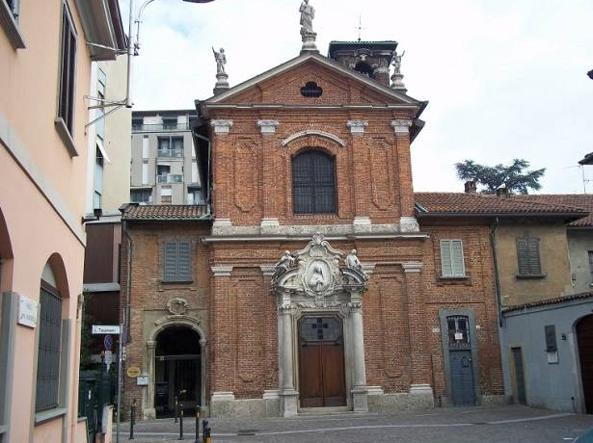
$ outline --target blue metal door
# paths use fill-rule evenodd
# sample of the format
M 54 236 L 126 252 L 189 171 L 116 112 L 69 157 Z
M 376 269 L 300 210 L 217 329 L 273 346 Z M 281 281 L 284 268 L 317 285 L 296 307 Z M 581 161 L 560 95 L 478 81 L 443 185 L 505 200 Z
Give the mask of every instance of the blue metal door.
M 470 350 L 460 350 L 458 351 L 450 351 L 451 377 L 451 393 L 454 406 L 473 406 L 475 403 L 473 370 L 473 364 Z

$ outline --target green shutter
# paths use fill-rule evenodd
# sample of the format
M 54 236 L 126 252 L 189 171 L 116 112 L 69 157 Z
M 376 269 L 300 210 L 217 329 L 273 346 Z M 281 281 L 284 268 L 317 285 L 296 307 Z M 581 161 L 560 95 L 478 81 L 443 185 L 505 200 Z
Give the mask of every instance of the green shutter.
M 451 240 L 451 260 L 452 276 L 459 277 L 465 276 L 464 262 L 463 255 L 463 245 L 461 240 Z
M 177 250 L 177 243 L 173 241 L 167 241 L 164 245 L 164 253 L 163 276 L 164 281 L 172 281 L 176 280 L 177 268 L 176 262 Z
M 518 238 L 516 242 L 517 246 L 518 265 L 519 275 L 542 275 L 540 256 L 539 253 L 539 239 L 532 237 L 525 237 L 523 238 Z
M 451 242 L 448 240 L 441 240 L 440 245 L 441 249 L 441 253 L 442 277 L 448 277 L 452 276 L 451 252 Z
M 182 281 L 191 281 L 191 245 L 189 241 L 180 241 L 177 245 L 177 280 Z

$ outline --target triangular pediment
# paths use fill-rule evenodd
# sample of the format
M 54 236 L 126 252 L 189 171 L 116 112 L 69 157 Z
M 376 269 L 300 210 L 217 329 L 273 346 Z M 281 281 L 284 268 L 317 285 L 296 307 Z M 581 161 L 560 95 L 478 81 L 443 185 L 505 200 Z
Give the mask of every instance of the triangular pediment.
M 413 98 L 400 91 L 393 90 L 330 59 L 315 53 L 301 55 L 208 99 L 202 103 L 208 108 L 226 105 L 294 105 L 298 106 L 317 105 L 378 105 L 376 106 L 423 108 L 426 104 Z M 303 89 L 312 85 L 319 87 L 322 95 L 318 97 L 304 96 Z

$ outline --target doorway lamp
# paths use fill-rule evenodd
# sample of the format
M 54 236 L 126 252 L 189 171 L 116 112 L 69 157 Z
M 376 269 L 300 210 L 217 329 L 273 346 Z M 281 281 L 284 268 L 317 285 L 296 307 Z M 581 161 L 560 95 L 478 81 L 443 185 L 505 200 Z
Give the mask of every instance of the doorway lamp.
M 90 126 L 114 112 L 123 107 L 132 108 L 133 104 L 131 101 L 131 74 L 132 56 L 139 56 L 139 37 L 141 17 L 147 6 L 156 0 L 145 0 L 138 10 L 138 12 L 134 19 L 134 0 L 129 0 L 128 29 L 128 39 L 126 51 L 119 51 L 114 48 L 108 48 L 104 46 L 90 43 L 90 45 L 102 47 L 113 50 L 117 54 L 127 53 L 127 66 L 126 97 L 121 100 L 108 100 L 98 97 L 86 97 L 91 100 L 97 103 L 88 107 L 89 110 L 111 108 L 109 111 L 101 113 L 100 115 L 85 125 L 85 128 Z M 185 2 L 197 4 L 202 3 L 209 3 L 215 0 L 181 0 Z M 134 40 L 133 31 L 134 22 L 136 25 L 136 37 Z

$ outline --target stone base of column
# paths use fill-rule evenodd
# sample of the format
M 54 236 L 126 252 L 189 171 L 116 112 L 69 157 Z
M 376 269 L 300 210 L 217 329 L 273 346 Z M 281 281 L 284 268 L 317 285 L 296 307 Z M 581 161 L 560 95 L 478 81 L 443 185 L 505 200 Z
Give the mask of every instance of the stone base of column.
M 281 413 L 283 417 L 289 417 L 296 416 L 298 412 L 298 392 L 294 390 L 285 390 L 279 394 L 281 402 Z
M 303 44 L 302 46 L 301 53 L 312 52 L 319 52 L 316 46 L 316 39 L 317 33 L 311 32 L 301 31 L 302 40 Z
M 143 420 L 152 420 L 156 419 L 156 410 L 153 408 L 145 408 L 147 409 L 143 409 Z
M 212 235 L 224 235 L 228 233 L 232 228 L 232 223 L 230 219 L 228 218 L 218 218 L 213 222 L 212 229 Z
M 354 233 L 371 232 L 372 227 L 372 223 L 370 217 L 366 216 L 356 216 L 353 221 L 353 229 Z
M 433 391 L 432 387 L 428 384 L 412 384 L 409 391 L 410 397 L 410 401 L 413 405 L 412 408 L 434 408 L 434 398 Z
M 279 222 L 277 218 L 263 218 L 260 224 L 260 230 L 261 234 L 274 234 L 279 232 L 279 228 L 280 226 Z
M 368 391 L 366 387 L 359 387 L 351 390 L 352 396 L 352 404 L 354 412 L 368 412 Z

